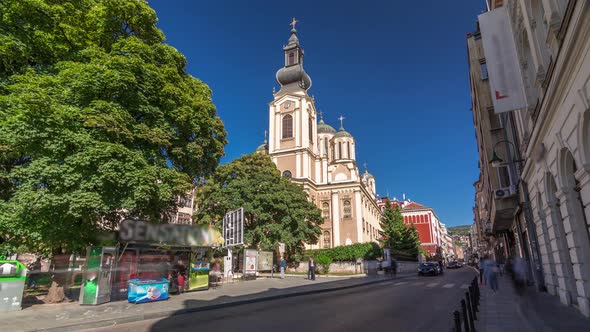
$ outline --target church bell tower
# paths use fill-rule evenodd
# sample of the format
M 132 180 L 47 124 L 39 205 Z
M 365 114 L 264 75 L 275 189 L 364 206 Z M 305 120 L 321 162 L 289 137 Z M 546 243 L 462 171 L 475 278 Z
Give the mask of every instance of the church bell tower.
M 311 85 L 311 79 L 303 67 L 303 58 L 304 52 L 300 45 L 295 26 L 297 21 L 293 18 L 291 34 L 287 45 L 283 47 L 285 65 L 276 72 L 276 79 L 280 86 L 280 91 L 273 93 L 274 100 L 269 104 L 269 131 L 268 152 L 283 176 L 291 178 L 295 182 L 305 183 L 310 181 L 315 183 L 319 170 L 317 166 L 318 152 L 316 118 L 317 114 L 313 99 L 307 92 Z

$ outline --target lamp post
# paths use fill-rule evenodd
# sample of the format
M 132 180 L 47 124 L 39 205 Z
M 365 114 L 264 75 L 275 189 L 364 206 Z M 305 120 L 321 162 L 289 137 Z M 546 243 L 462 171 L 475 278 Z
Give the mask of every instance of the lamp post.
M 496 147 L 501 143 L 506 143 L 510 145 L 512 145 L 513 149 L 516 150 L 516 146 L 511 141 L 507 140 L 501 140 L 494 144 L 494 145 L 492 149 L 492 157 L 489 162 L 492 166 L 492 167 L 497 168 L 504 165 L 510 165 L 519 162 L 523 162 L 524 160 L 523 159 L 515 160 L 504 164 L 504 160 L 499 157 L 496 151 Z M 508 153 L 510 157 L 512 156 L 510 152 L 510 149 L 508 147 Z

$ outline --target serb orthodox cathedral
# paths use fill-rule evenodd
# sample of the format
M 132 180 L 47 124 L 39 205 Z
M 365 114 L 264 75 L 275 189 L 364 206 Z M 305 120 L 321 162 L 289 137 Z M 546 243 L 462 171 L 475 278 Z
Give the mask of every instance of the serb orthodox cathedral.
M 292 24 L 293 28 L 287 45 L 283 47 L 285 65 L 276 72 L 276 79 L 280 86 L 280 90 L 273 93 L 274 99 L 269 105 L 269 139 L 256 150 L 261 153 L 268 153 L 284 177 L 288 177 L 294 182 L 302 185 L 312 201 L 320 208 L 325 221 L 322 227 L 322 234 L 317 244 L 309 244 L 308 248 L 326 248 L 357 243 L 377 241 L 381 213 L 376 200 L 375 178 L 366 170 L 361 174 L 355 158 L 356 145 L 354 137 L 344 129 L 342 115 L 340 119 L 340 129 L 336 130 L 319 117 L 313 98 L 307 93 L 312 84 L 310 76 L 306 73 L 303 67 L 304 50 L 300 47 L 294 20 Z

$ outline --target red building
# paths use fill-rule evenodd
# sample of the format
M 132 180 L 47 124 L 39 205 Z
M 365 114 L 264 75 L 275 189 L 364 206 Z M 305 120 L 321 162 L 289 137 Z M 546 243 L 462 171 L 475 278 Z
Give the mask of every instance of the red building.
M 409 200 L 399 201 L 395 199 L 391 201 L 392 207 L 400 207 L 406 225 L 414 224 L 414 225 L 418 232 L 422 248 L 431 256 L 438 254 L 445 256 L 447 244 L 446 242 L 445 235 L 446 229 L 437 216 L 434 209 Z M 383 210 L 385 206 L 386 198 L 382 198 L 382 200 L 379 204 L 380 208 Z

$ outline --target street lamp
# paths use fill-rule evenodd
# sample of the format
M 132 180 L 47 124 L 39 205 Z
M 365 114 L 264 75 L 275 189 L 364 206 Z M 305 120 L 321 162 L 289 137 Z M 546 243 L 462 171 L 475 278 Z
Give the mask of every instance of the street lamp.
M 513 149 L 516 150 L 516 146 L 511 142 L 508 140 L 501 140 L 494 144 L 492 153 L 493 151 L 492 157 L 489 162 L 492 166 L 492 167 L 497 168 L 504 165 L 504 160 L 499 157 L 496 151 L 496 147 L 501 143 L 507 143 L 511 145 L 512 145 Z M 509 163 L 510 164 L 525 161 L 521 159 L 522 160 L 516 160 Z M 510 150 L 508 147 L 508 153 L 510 156 Z

